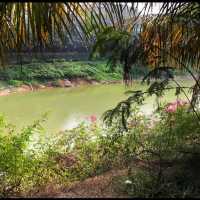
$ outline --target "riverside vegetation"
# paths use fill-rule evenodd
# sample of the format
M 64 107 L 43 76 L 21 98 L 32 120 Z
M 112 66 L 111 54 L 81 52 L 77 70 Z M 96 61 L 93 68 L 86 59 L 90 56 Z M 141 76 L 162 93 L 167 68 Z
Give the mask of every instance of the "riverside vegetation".
M 197 170 L 198 166 L 190 163 L 198 162 L 200 151 L 198 147 L 199 137 L 199 122 L 193 112 L 188 112 L 188 104 L 182 101 L 179 101 L 169 104 L 164 104 L 150 117 L 141 114 L 137 106 L 132 107 L 131 114 L 127 120 L 127 130 L 121 130 L 117 119 L 113 121 L 112 125 L 108 126 L 97 120 L 95 116 L 90 116 L 87 122 L 84 122 L 71 130 L 62 131 L 57 134 L 47 136 L 43 127 L 43 123 L 49 118 L 45 115 L 41 120 L 36 121 L 31 125 L 26 127 L 19 131 L 12 125 L 7 123 L 2 115 L 0 119 L 0 177 L 1 181 L 0 190 L 1 197 L 40 196 L 40 194 L 48 184 L 54 185 L 54 190 L 67 187 L 74 182 L 79 181 L 102 174 L 110 170 L 123 169 L 127 169 L 128 173 L 123 176 L 118 176 L 112 179 L 112 186 L 116 193 L 134 197 L 163 197 L 167 196 L 176 197 L 198 197 L 200 184 L 197 177 L 198 175 Z M 93 62 L 94 68 L 87 62 L 67 62 L 62 60 L 58 60 L 51 63 L 43 63 L 39 62 L 23 65 L 22 69 L 14 66 L 2 71 L 2 79 L 8 83 L 17 86 L 25 83 L 38 84 L 43 83 L 50 80 L 55 81 L 62 78 L 67 78 L 82 77 L 87 79 L 102 80 L 121 80 L 121 75 L 120 68 L 116 68 L 114 72 L 110 72 L 105 63 L 101 61 Z M 135 74 L 143 76 L 145 72 L 141 71 Z M 49 192 L 47 196 L 54 195 Z
M 72 184 L 103 173 L 107 171 L 123 168 L 127 169 L 127 174 L 115 177 L 110 184 L 116 193 L 132 197 L 200 197 L 199 157 L 200 151 L 199 147 L 200 117 L 199 109 L 200 79 L 200 48 L 199 23 L 200 3 L 182 3 L 162 2 L 158 13 L 154 14 L 154 3 L 146 3 L 140 11 L 138 2 L 128 3 L 112 3 L 108 2 L 87 4 L 66 2 L 62 3 L 40 3 L 36 4 L 31 2 L 21 4 L 4 2 L 0 4 L 1 23 L 0 40 L 0 63 L 3 65 L 7 59 L 7 55 L 14 53 L 31 52 L 48 49 L 57 50 L 61 47 L 77 50 L 82 49 L 83 45 L 89 50 L 92 46 L 93 58 L 103 57 L 109 60 L 111 71 L 105 66 L 91 66 L 91 62 L 83 65 L 76 62 L 75 67 L 67 62 L 33 63 L 8 68 L 0 72 L 4 85 L 19 86 L 24 83 L 32 88 L 44 83 L 55 87 L 60 86 L 64 78 L 66 83 L 75 77 L 93 80 L 123 80 L 127 86 L 137 73 L 132 72 L 138 63 L 151 69 L 143 79 L 149 86 L 147 90 L 127 91 L 130 96 L 125 100 L 118 103 L 116 107 L 105 112 L 102 123 L 96 123 L 96 116 L 90 116 L 89 122 L 81 124 L 74 129 L 61 132 L 50 137 L 44 134 L 43 122 L 47 116 L 18 131 L 14 126 L 6 123 L 3 116 L 0 119 L 0 191 L 1 197 L 9 197 L 42 196 L 41 192 L 48 184 L 52 184 L 52 189 L 46 194 L 51 197 L 53 188 L 61 191 L 61 187 L 66 188 Z M 138 106 L 144 103 L 145 98 L 152 95 L 156 97 L 157 108 L 151 117 L 140 114 Z M 182 86 L 172 76 L 173 69 L 185 70 L 195 83 L 192 87 Z M 168 104 L 161 104 L 160 100 L 165 90 L 176 90 L 177 100 Z M 180 99 L 181 92 L 187 97 L 187 102 Z M 191 92 L 191 99 L 186 92 L 189 88 Z M 175 86 L 169 86 L 172 80 Z M 150 85 L 150 79 L 155 80 Z M 92 191 L 91 187 L 85 189 Z M 123 76 L 117 76 L 122 72 Z
M 199 189 L 200 185 L 198 168 L 199 156 L 200 150 L 198 146 L 199 142 L 199 134 L 200 128 L 197 119 L 192 112 L 188 112 L 188 104 L 180 100 L 174 103 L 162 105 L 161 109 L 154 114 L 154 119 L 140 114 L 136 105 L 132 109 L 132 113 L 128 120 L 127 131 L 119 131 L 117 121 L 113 123 L 110 127 L 104 126 L 100 123 L 97 123 L 95 116 L 91 116 L 88 121 L 71 130 L 67 130 L 50 137 L 44 135 L 42 125 L 46 119 L 46 114 L 42 119 L 35 122 L 31 125 L 17 132 L 13 126 L 6 123 L 3 117 L 0 118 L 0 138 L 0 176 L 1 182 L 0 191 L 1 197 L 18 196 L 35 196 L 47 183 L 53 183 L 54 187 L 59 186 L 65 187 L 74 181 L 78 181 L 101 174 L 112 169 L 128 168 L 128 174 L 125 176 L 118 176 L 112 180 L 113 188 L 119 193 L 125 194 L 129 196 L 140 197 L 162 197 L 166 196 L 175 197 L 199 197 Z
M 54 86 L 58 80 L 66 78 L 70 80 L 76 78 L 81 78 L 89 80 L 104 81 L 122 80 L 122 70 L 120 66 L 115 70 L 111 71 L 107 65 L 106 61 L 67 61 L 64 59 L 55 59 L 44 62 L 40 60 L 34 60 L 28 64 L 23 64 L 22 66 L 18 65 L 12 65 L 5 69 L 1 69 L 1 75 L 0 79 L 4 81 L 7 85 L 20 86 L 23 84 L 28 84 L 26 85 L 32 84 L 33 86 L 39 84 L 44 83 L 48 81 L 54 81 Z M 140 77 L 147 72 L 147 68 L 135 67 L 135 78 Z
M 84 80 L 107 81 L 121 80 L 121 71 L 119 67 L 115 72 L 110 72 L 105 62 L 100 61 L 98 62 L 71 61 L 67 61 L 64 59 L 53 59 L 55 60 L 50 60 L 43 62 L 40 60 L 34 60 L 28 64 L 24 64 L 21 66 L 18 64 L 10 66 L 5 69 L 1 69 L 1 75 L 0 79 L 2 80 L 2 88 L 5 88 L 5 86 L 10 86 L 19 87 L 23 85 L 32 86 L 30 87 L 37 88 L 43 86 L 62 87 L 61 80 L 66 79 L 69 81 L 68 86 L 71 86 L 69 80 L 80 78 Z
M 111 83 L 120 82 L 122 79 L 122 68 L 120 64 L 115 68 L 111 70 L 106 60 L 84 61 L 70 61 L 63 59 L 55 59 L 43 61 L 35 59 L 33 59 L 31 63 L 25 63 L 21 65 L 20 64 L 10 65 L 5 68 L 0 68 L 0 90 L 4 91 L 4 90 L 13 88 L 22 87 L 26 90 L 41 89 L 47 87 L 70 87 L 74 85 L 80 85 L 82 81 L 89 84 L 98 83 Z M 150 71 L 147 67 L 139 65 L 135 65 L 131 71 L 131 75 L 133 79 L 140 79 L 146 75 Z M 174 70 L 174 74 L 182 76 L 186 74 L 184 71 Z

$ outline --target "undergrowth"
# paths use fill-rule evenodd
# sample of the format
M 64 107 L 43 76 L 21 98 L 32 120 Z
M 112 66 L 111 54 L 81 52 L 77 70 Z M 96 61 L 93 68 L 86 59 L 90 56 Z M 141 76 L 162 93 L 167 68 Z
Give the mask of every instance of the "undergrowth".
M 115 71 L 110 71 L 105 62 L 101 61 L 74 61 L 70 61 L 56 60 L 52 62 L 34 62 L 27 64 L 19 65 L 15 65 L 9 66 L 5 69 L 1 69 L 1 74 L 0 79 L 10 81 L 11 84 L 17 81 L 31 81 L 35 80 L 44 82 L 44 81 L 61 79 L 65 78 L 69 79 L 76 78 L 82 78 L 100 80 L 118 80 L 122 79 L 121 70 L 119 66 Z
M 166 112 L 165 107 L 150 118 L 139 113 L 138 108 L 133 108 L 132 114 L 128 120 L 128 130 L 123 132 L 119 131 L 117 124 L 113 123 L 110 127 L 103 126 L 100 122 L 98 123 L 94 120 L 88 123 L 84 122 L 77 127 L 71 130 L 67 130 L 47 137 L 45 131 L 42 127 L 43 120 L 36 121 L 33 125 L 26 127 L 19 132 L 16 131 L 14 126 L 7 124 L 2 116 L 0 122 L 0 193 L 2 197 L 17 196 L 34 196 L 38 190 L 50 182 L 56 184 L 65 186 L 74 181 L 78 181 L 101 174 L 112 169 L 129 168 L 127 176 L 119 177 L 115 178 L 112 183 L 117 192 L 125 193 L 132 197 L 199 197 L 200 175 L 198 171 L 200 150 L 199 145 L 199 137 L 200 127 L 197 119 L 192 112 L 188 112 L 187 105 L 185 105 L 172 112 Z

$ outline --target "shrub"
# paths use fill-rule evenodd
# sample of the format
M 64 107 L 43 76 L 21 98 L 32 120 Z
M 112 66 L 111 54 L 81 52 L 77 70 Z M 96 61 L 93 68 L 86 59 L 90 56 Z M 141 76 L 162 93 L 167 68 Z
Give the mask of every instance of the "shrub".
M 134 197 L 198 197 L 199 193 L 198 188 L 200 187 L 200 183 L 198 180 L 199 174 L 191 163 L 198 163 L 200 153 L 199 140 L 200 127 L 198 118 L 194 114 L 193 112 L 188 112 L 187 106 L 181 106 L 172 112 L 167 112 L 164 107 L 160 114 L 160 120 L 154 123 L 154 126 L 148 126 L 151 124 L 147 124 L 143 127 L 137 123 L 137 126 L 142 128 L 139 134 L 133 129 L 129 129 L 128 133 L 134 138 L 134 141 L 127 140 L 127 146 L 132 147 L 132 165 L 129 165 L 130 169 L 128 179 L 131 183 L 128 187 L 124 187 L 127 193 Z M 125 182 L 121 182 L 122 186 Z
M 31 81 L 36 80 L 40 81 L 51 80 L 55 80 L 65 78 L 74 78 L 78 77 L 83 78 L 101 80 L 109 80 L 122 79 L 122 71 L 118 68 L 113 72 L 110 71 L 105 62 L 78 62 L 72 61 L 74 62 L 68 62 L 61 59 L 60 60 L 56 60 L 49 62 L 36 62 L 36 60 L 33 62 L 29 64 L 24 64 L 21 69 L 21 65 L 10 66 L 4 70 L 1 70 L 1 79 L 6 80 L 16 80 Z
M 62 149 L 60 148 L 64 147 L 64 153 L 67 154 L 71 154 L 75 156 L 76 160 L 75 164 L 71 167 L 72 168 L 67 169 L 68 179 L 75 180 L 79 180 L 93 175 L 96 174 L 96 167 L 100 161 L 98 157 L 98 150 L 99 152 L 98 141 L 99 130 L 94 123 L 92 126 L 84 124 L 81 124 L 77 127 L 71 130 L 66 130 L 63 135 L 58 141 L 60 141 L 59 144 L 60 146 L 56 148 L 58 149 Z
M 132 77 L 138 79 L 136 78 L 141 78 L 145 76 L 149 71 L 148 67 L 146 65 L 146 67 L 139 65 L 140 66 L 135 65 L 137 66 L 133 66 L 131 69 L 131 73 Z
M 39 81 L 35 80 L 32 80 L 28 81 L 24 81 L 24 84 L 35 86 L 37 86 L 41 83 Z
M 0 118 L 0 194 L 3 196 L 17 195 L 33 191 L 49 182 L 55 182 L 60 184 L 64 184 L 100 174 L 108 170 L 115 168 L 128 168 L 128 175 L 114 180 L 117 192 L 124 192 L 132 197 L 199 197 L 200 179 L 199 167 L 200 155 L 199 139 L 200 128 L 198 119 L 193 112 L 188 112 L 187 105 L 177 106 L 173 112 L 169 112 L 165 109 L 169 104 L 163 106 L 162 110 L 156 113 L 158 119 L 152 119 L 139 113 L 138 109 L 134 108 L 131 115 L 128 120 L 128 131 L 119 131 L 117 122 L 108 127 L 98 124 L 95 116 L 90 116 L 90 123 L 84 122 L 73 129 L 64 131 L 56 135 L 45 138 L 42 134 L 44 130 L 41 125 L 41 121 L 37 121 L 31 126 L 24 128 L 20 133 L 16 133 L 15 128 L 5 122 L 3 117 Z
M 34 146 L 39 148 L 39 150 L 33 149 L 29 149 L 29 147 L 32 142 L 33 135 L 42 131 L 41 121 L 37 121 L 32 125 L 22 130 L 21 133 L 17 133 L 14 127 L 6 123 L 3 117 L 1 115 L 0 120 L 0 180 L 0 193 L 1 197 L 6 197 L 14 195 L 20 195 L 27 192 L 31 189 L 37 186 L 43 185 L 53 177 L 54 177 L 55 179 L 56 175 L 53 169 L 55 166 L 52 161 L 48 160 L 48 147 L 39 141 L 34 144 Z
M 23 83 L 23 81 L 16 80 L 12 80 L 12 79 L 8 81 L 8 84 L 16 87 L 20 87 Z

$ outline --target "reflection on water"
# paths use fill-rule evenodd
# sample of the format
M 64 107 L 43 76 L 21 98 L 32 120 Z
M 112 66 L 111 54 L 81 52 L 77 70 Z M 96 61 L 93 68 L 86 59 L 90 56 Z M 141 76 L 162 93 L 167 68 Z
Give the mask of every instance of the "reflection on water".
M 83 121 L 84 121 L 84 117 L 82 115 L 82 117 L 77 115 L 71 114 L 73 115 L 69 115 L 71 116 L 67 118 L 65 122 L 64 120 L 63 126 L 61 128 L 62 131 L 68 129 L 68 130 L 71 129 L 75 128 L 77 125 Z
M 86 120 L 87 116 L 95 115 L 98 119 L 107 110 L 113 108 L 120 101 L 128 97 L 123 93 L 127 90 L 133 89 L 136 90 L 141 90 L 147 87 L 136 82 L 132 84 L 132 88 L 125 88 L 123 84 L 101 85 L 83 86 L 75 88 L 61 88 L 49 89 L 41 91 L 37 91 L 26 93 L 16 94 L 12 94 L 8 96 L 4 96 L 0 97 L 0 113 L 3 113 L 8 121 L 9 122 L 15 124 L 19 128 L 31 124 L 34 120 L 38 120 L 43 113 L 50 111 L 47 122 L 44 125 L 48 132 L 48 133 L 52 133 L 60 131 L 58 130 L 70 129 L 74 127 L 79 123 Z M 154 101 L 155 97 L 150 97 L 141 108 L 142 113 L 150 114 L 153 109 Z M 171 91 L 167 93 L 165 100 L 170 101 L 175 99 L 174 92 Z M 187 81 L 189 82 L 185 82 L 186 85 L 191 85 L 191 82 Z

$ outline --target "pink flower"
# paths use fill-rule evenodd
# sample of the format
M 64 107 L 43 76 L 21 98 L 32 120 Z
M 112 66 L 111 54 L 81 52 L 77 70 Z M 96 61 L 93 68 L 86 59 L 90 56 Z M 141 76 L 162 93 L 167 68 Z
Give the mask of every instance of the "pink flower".
M 91 115 L 90 118 L 90 119 L 92 123 L 96 122 L 97 119 L 95 115 Z
M 183 105 L 187 104 L 187 101 L 181 100 L 177 100 L 177 105 L 181 106 L 185 106 Z
M 92 115 L 85 118 L 93 123 L 95 123 L 97 121 L 97 117 L 94 115 Z
M 177 107 L 177 105 L 171 104 L 169 105 L 165 108 L 165 111 L 171 113 L 176 111 Z
M 176 111 L 178 107 L 181 107 L 185 105 L 186 103 L 187 105 L 187 101 L 181 100 L 177 100 L 177 101 L 169 103 L 166 105 L 165 111 L 171 113 Z

